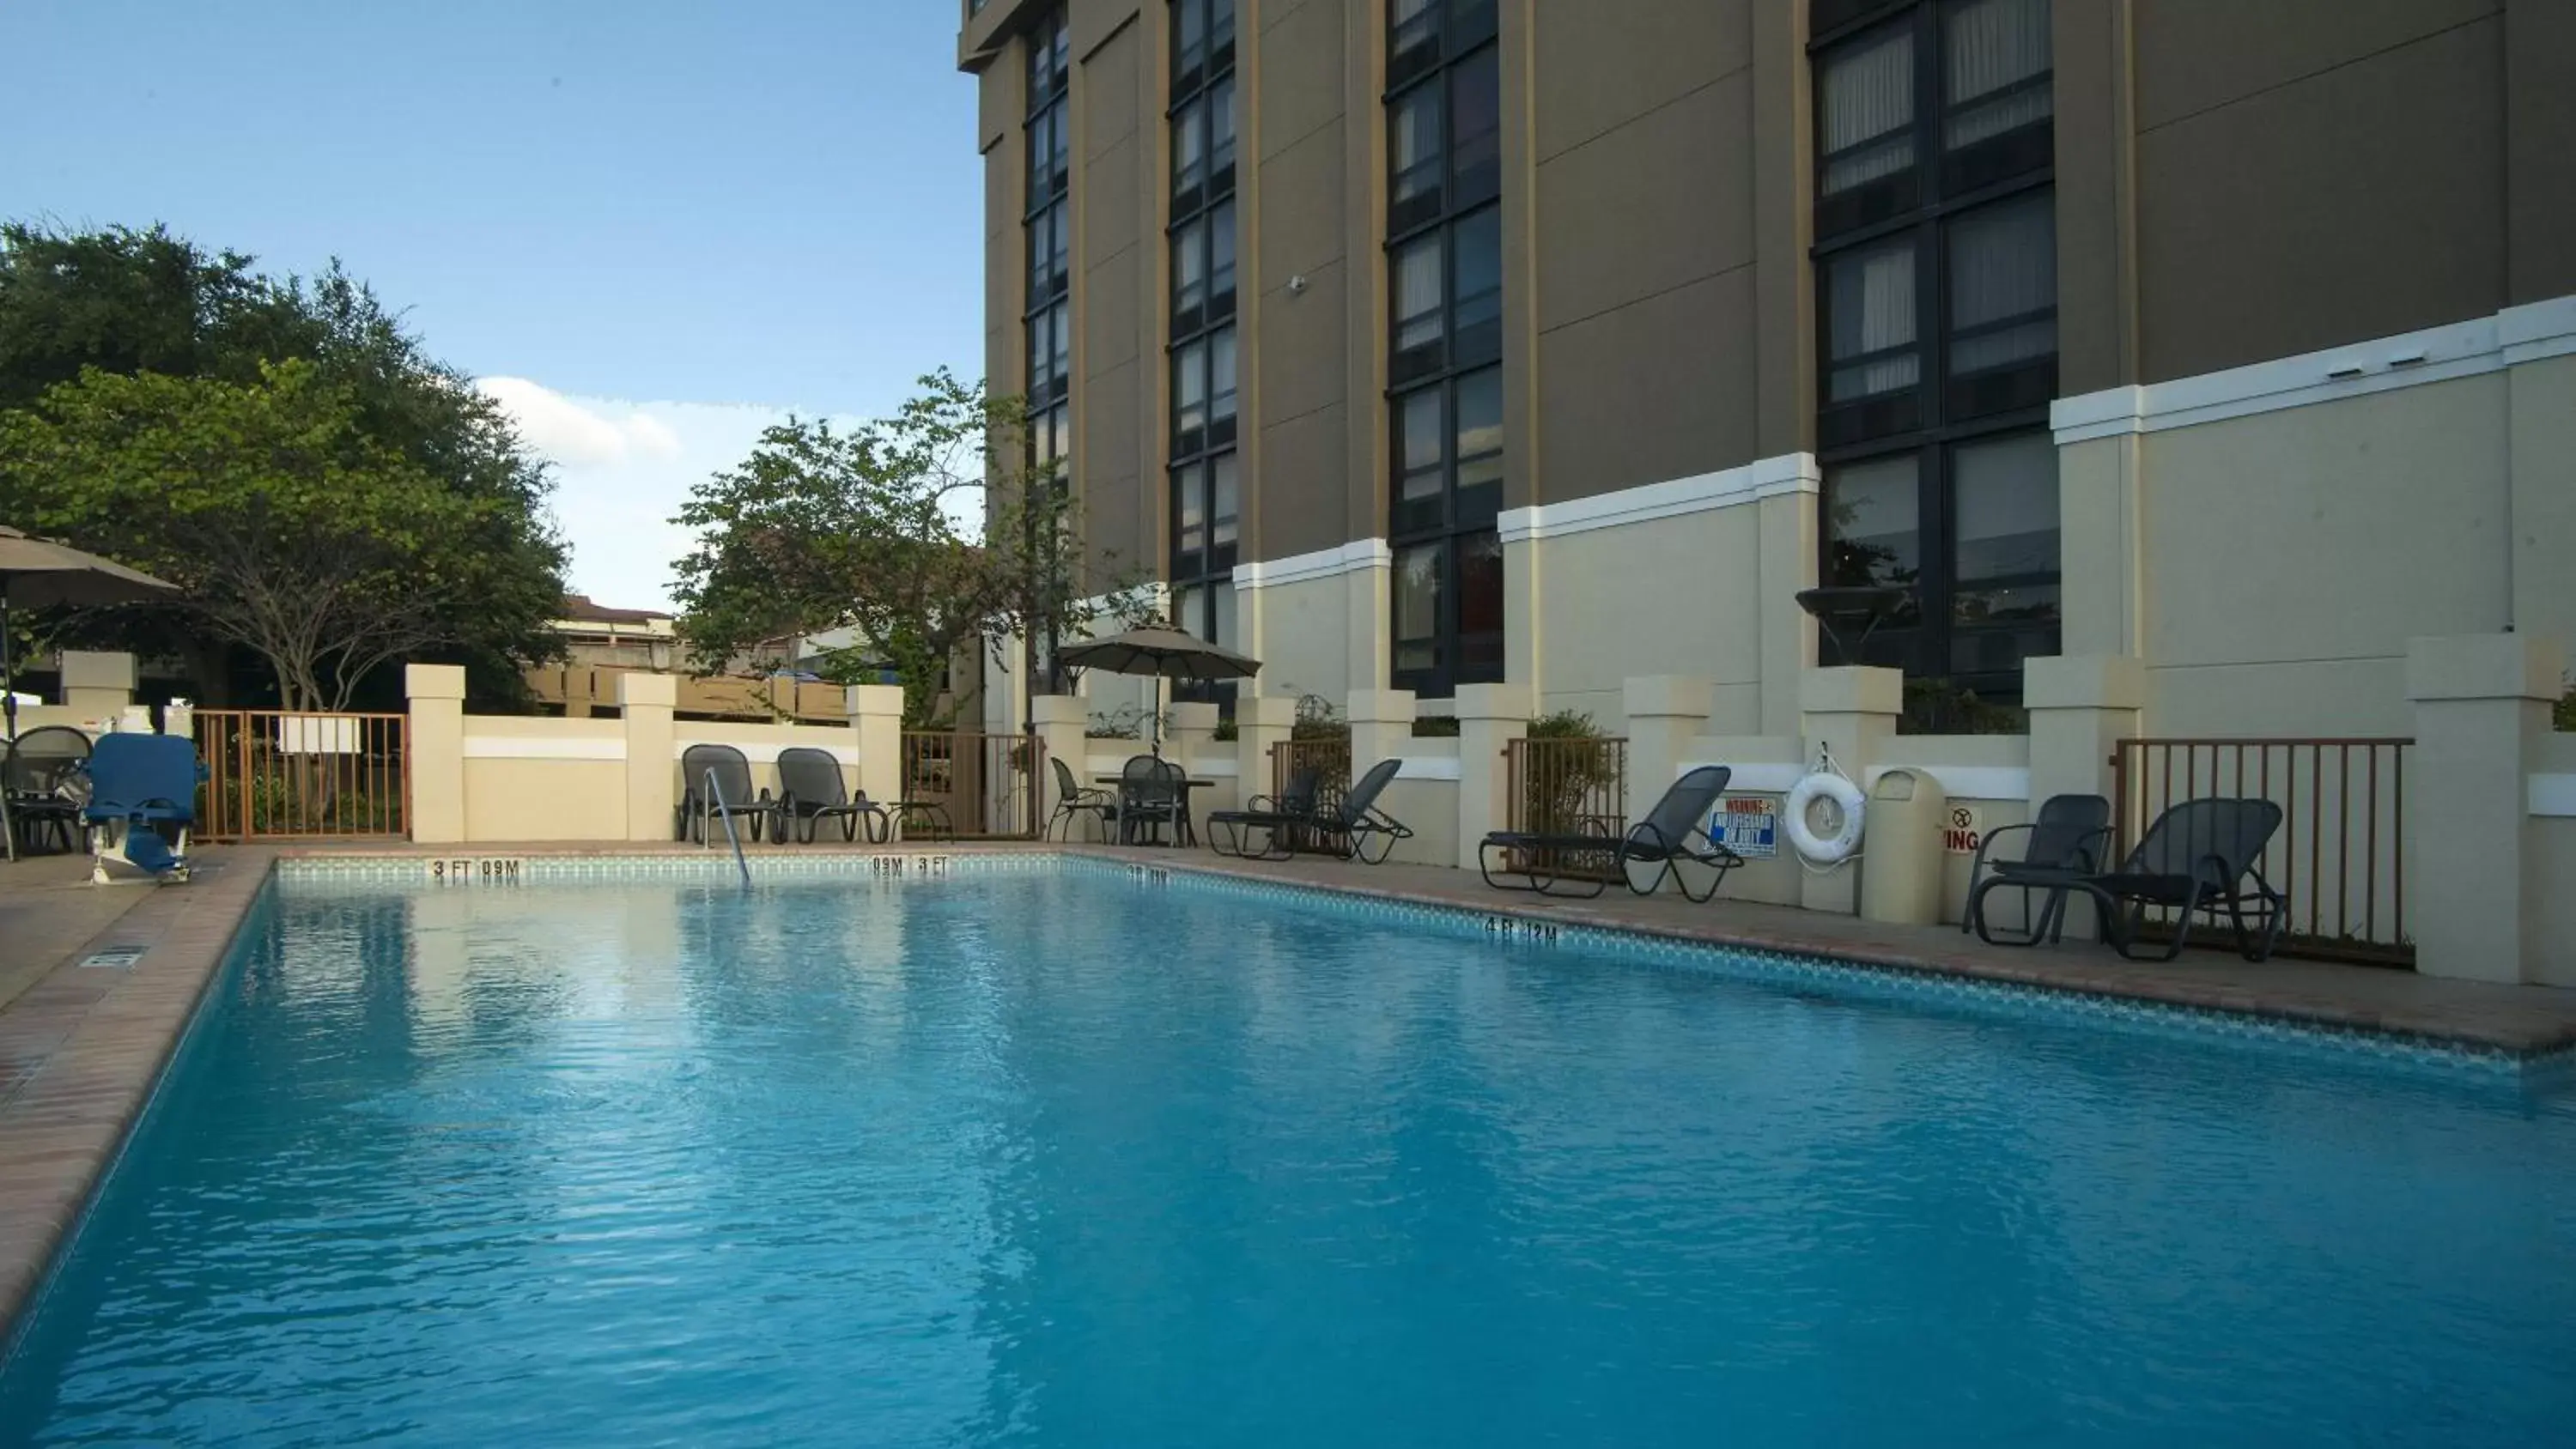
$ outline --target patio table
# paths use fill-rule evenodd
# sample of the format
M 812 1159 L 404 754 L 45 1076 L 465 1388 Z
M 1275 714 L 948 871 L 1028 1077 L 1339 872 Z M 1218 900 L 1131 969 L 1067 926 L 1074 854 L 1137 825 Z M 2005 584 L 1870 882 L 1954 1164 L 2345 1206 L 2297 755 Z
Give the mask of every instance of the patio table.
M 1181 789 L 1179 805 L 1175 819 L 1175 840 L 1196 846 L 1192 805 L 1192 792 L 1214 786 L 1217 782 L 1210 779 L 1185 778 L 1172 782 Z M 1119 789 L 1122 804 L 1126 797 L 1124 787 L 1128 783 L 1122 774 L 1097 774 L 1091 777 L 1095 783 Z

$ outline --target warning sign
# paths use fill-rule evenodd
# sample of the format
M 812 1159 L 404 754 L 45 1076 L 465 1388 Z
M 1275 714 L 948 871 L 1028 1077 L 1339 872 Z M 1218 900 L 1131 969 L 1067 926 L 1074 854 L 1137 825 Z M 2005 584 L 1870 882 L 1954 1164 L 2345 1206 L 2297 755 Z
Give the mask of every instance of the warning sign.
M 1712 814 L 1708 829 L 1711 840 L 1732 850 L 1739 856 L 1748 859 L 1774 858 L 1778 854 L 1777 801 L 1768 796 L 1729 796 L 1722 799 Z
M 1943 834 L 1944 852 L 1951 854 L 1974 854 L 1979 847 L 1981 836 L 1975 810 L 1966 805 L 1953 805 L 1948 809 Z

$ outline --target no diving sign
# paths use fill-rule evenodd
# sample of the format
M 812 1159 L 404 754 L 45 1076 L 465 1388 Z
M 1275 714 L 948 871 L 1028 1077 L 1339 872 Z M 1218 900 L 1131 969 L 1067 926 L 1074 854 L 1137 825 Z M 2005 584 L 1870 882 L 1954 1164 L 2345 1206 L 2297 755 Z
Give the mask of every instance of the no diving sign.
M 1948 808 L 1943 833 L 1943 846 L 1946 854 L 1973 854 L 1979 847 L 1981 836 L 1975 810 L 1967 805 L 1953 805 Z
M 1747 859 L 1768 859 L 1777 856 L 1777 801 L 1768 796 L 1727 796 L 1713 812 L 1708 829 L 1711 840 Z

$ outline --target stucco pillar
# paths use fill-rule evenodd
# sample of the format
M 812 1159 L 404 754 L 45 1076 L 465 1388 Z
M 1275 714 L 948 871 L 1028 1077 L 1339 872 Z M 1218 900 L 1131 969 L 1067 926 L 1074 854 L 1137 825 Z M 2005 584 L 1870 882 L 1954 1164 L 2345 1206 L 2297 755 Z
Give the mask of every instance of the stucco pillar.
M 466 674 L 460 665 L 411 664 L 406 666 L 407 726 L 405 745 L 409 775 L 410 839 L 423 843 L 458 843 L 467 839 L 463 770 L 463 704 Z
M 2143 660 L 2127 654 L 2037 656 L 2024 662 L 2024 706 L 2028 715 L 2028 820 L 2037 820 L 2043 802 L 2057 795 L 2092 794 L 2116 802 L 2116 770 L 2111 760 L 2119 741 L 2140 736 L 2146 684 Z M 2093 903 L 2079 893 L 2068 897 L 2063 933 L 2070 938 L 2088 938 L 2094 931 Z M 2002 927 L 2021 923 L 2022 892 L 2001 890 L 1987 897 L 1989 918 Z
M 1817 521 L 1820 473 L 1811 455 L 1798 454 L 1764 461 L 1778 472 L 1756 484 L 1762 492 L 1756 505 L 1759 534 L 1757 614 L 1760 716 L 1755 720 L 1730 719 L 1716 722 L 1721 732 L 1790 735 L 1799 731 L 1802 677 L 1817 659 L 1817 625 L 1795 598 L 1799 592 L 1817 585 L 1820 549 Z
M 60 698 L 62 705 L 77 712 L 82 720 L 120 720 L 131 701 L 136 682 L 136 662 L 130 653 L 64 650 L 60 657 Z
M 1710 732 L 1709 713 L 1713 690 L 1712 680 L 1698 676 L 1667 675 L 1629 678 L 1623 682 L 1625 729 L 1628 740 L 1625 817 L 1632 824 L 1642 819 L 1679 775 L 1681 765 L 1693 756 L 1693 740 Z
M 1412 691 L 1389 689 L 1353 690 L 1345 711 L 1351 734 L 1352 777 L 1354 781 L 1379 761 L 1405 755 L 1416 715 L 1416 696 Z
M 1168 724 L 1164 744 L 1165 757 L 1181 765 L 1187 777 L 1212 779 L 1203 768 L 1204 762 L 1222 751 L 1231 751 L 1231 745 L 1219 745 L 1214 738 L 1221 712 L 1215 703 L 1182 701 L 1167 705 Z M 1216 799 L 1208 788 L 1191 792 L 1190 800 L 1193 816 L 1203 818 L 1210 810 L 1229 807 L 1230 803 Z M 1212 787 L 1217 794 L 1222 794 L 1222 786 Z
M 1820 753 L 1829 753 L 1846 776 L 1865 784 L 1870 766 L 1885 755 L 1902 708 L 1903 677 L 1900 671 L 1874 667 L 1850 666 L 1808 670 L 1802 682 L 1804 763 L 1812 767 Z M 1808 909 L 1845 914 L 1856 914 L 1858 873 L 1866 861 L 1823 872 L 1802 873 L 1800 904 Z M 1866 831 L 1860 845 L 1864 857 L 1871 844 Z
M 1502 535 L 1505 587 L 1505 679 L 1526 686 L 1536 698 L 1543 695 L 1545 687 L 1545 647 L 1542 623 L 1543 616 L 1541 542 L 1536 535 L 1505 528 Z
M 2527 780 L 2550 725 L 2550 705 L 2562 689 L 2563 650 L 2556 640 L 2533 635 L 2497 634 L 2412 640 L 2406 666 L 2408 698 L 2414 703 L 2416 745 L 2408 767 L 2404 886 L 2407 926 L 2415 941 L 2419 974 L 2510 983 L 2542 979 L 2536 903 L 2540 890 L 2566 888 L 2566 882 L 2541 882 L 2532 848 Z
M 2064 648 L 2067 657 L 2138 654 L 2144 651 L 2144 574 L 2142 552 L 2142 501 L 2145 485 L 2141 437 L 2133 432 L 2063 445 L 2058 452 Z
M 1368 561 L 1344 574 L 1347 603 L 1347 670 L 1345 699 L 1350 691 L 1386 687 L 1390 676 L 1392 659 L 1391 612 L 1392 556 L 1384 544 L 1372 540 L 1375 552 Z
M 1532 707 L 1533 693 L 1525 684 L 1466 684 L 1456 690 L 1455 713 L 1459 720 L 1458 867 L 1475 869 L 1479 844 L 1488 833 L 1505 828 L 1508 817 L 1508 767 L 1505 755 L 1509 741 L 1525 736 Z
M 1048 762 L 1061 761 L 1073 775 L 1078 789 L 1092 786 L 1087 778 L 1088 754 L 1085 732 L 1088 717 L 1083 699 L 1068 695 L 1042 695 L 1031 701 L 1035 728 Z M 1043 768 L 1039 820 L 1043 827 L 1063 801 L 1052 762 Z M 1069 839 L 1097 839 L 1096 818 L 1086 816 L 1067 829 Z M 862 768 L 867 754 L 862 749 Z
M 626 838 L 631 841 L 664 841 L 676 838 L 677 779 L 675 715 L 679 676 L 628 671 L 617 675 L 618 700 L 626 746 L 627 807 Z
M 1295 719 L 1296 699 L 1282 695 L 1238 696 L 1236 708 L 1238 779 L 1239 798 L 1246 801 L 1256 795 L 1268 796 L 1274 793 L 1272 748 L 1290 738 Z
M 852 732 L 857 756 L 857 792 L 890 811 L 891 838 L 900 838 L 899 822 L 891 822 L 891 807 L 903 797 L 902 758 L 903 689 L 896 685 L 857 685 L 844 688 L 844 711 Z M 1039 699 L 1041 724 L 1049 704 L 1071 707 L 1079 731 L 1080 701 Z

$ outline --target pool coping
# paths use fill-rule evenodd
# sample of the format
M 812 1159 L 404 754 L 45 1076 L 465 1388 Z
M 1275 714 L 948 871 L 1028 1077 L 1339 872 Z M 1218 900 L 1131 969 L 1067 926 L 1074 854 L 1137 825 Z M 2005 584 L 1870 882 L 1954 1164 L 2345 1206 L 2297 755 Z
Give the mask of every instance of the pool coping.
M 282 862 L 413 863 L 469 862 L 547 859 L 725 864 L 698 847 L 604 842 L 475 846 L 235 846 L 207 851 L 207 867 L 185 888 L 113 887 L 152 891 L 90 944 L 140 945 L 144 951 L 126 967 L 88 967 L 69 957 L 0 1012 L 0 1048 L 40 1049 L 40 1062 L 0 1103 L 0 1341 L 3 1357 L 155 1092 L 209 989 Z M 2330 1037 L 2387 1042 L 2526 1067 L 2576 1058 L 2576 1008 L 2546 1027 L 2478 1029 L 2422 1012 L 2388 1011 L 2311 997 L 2265 996 L 2066 952 L 2034 952 L 2016 959 L 1820 939 L 1751 927 L 1712 906 L 1705 922 L 1623 919 L 1614 907 L 1473 892 L 1462 879 L 1456 892 L 1372 880 L 1354 865 L 1319 881 L 1309 871 L 1072 843 L 1004 842 L 817 849 L 755 857 L 772 880 L 838 861 L 1017 857 L 1078 859 L 1124 867 L 1137 875 L 1181 874 L 1287 892 L 1392 904 L 1553 936 L 1563 930 L 1711 950 L 1757 952 L 1907 981 L 1967 982 L 2077 1004 L 2108 998 L 2177 1014 L 2281 1025 Z

